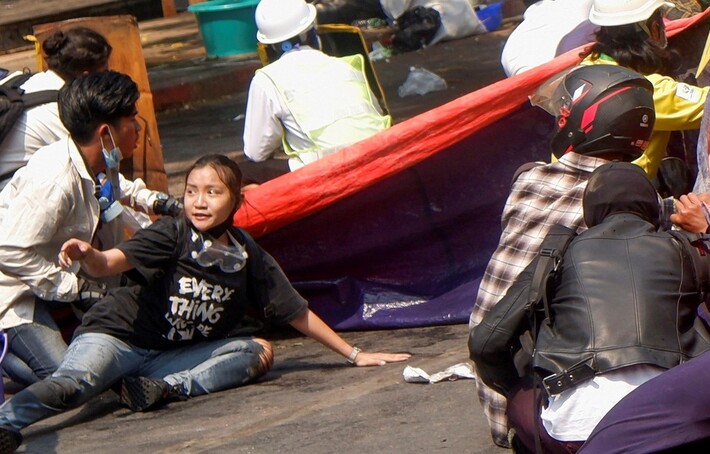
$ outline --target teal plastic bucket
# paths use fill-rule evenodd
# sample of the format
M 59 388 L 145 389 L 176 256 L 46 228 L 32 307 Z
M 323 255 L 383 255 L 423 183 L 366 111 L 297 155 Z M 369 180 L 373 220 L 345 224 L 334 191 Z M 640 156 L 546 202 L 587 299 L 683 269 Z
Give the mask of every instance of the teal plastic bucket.
M 257 42 L 256 36 L 257 30 L 255 19 L 255 11 L 259 0 L 212 0 L 188 6 L 188 11 L 195 14 L 208 57 L 223 57 L 256 52 Z

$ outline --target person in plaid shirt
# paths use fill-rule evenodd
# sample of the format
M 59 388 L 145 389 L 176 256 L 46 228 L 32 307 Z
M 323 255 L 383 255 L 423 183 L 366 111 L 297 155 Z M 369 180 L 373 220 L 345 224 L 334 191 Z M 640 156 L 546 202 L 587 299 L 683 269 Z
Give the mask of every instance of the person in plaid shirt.
M 586 229 L 582 213 L 582 197 L 588 179 L 596 168 L 612 160 L 631 161 L 639 157 L 648 144 L 655 116 L 644 115 L 642 121 L 632 114 L 641 104 L 628 93 L 637 93 L 639 88 L 647 94 L 654 92 L 651 83 L 639 74 L 619 66 L 607 65 L 578 66 L 563 77 L 555 78 L 541 87 L 532 98 L 532 102 L 556 116 L 558 128 L 551 142 L 552 152 L 560 158 L 557 162 L 537 166 L 520 174 L 514 182 L 502 215 L 502 232 L 499 243 L 486 269 L 470 319 L 470 332 L 474 331 L 484 316 L 504 295 L 517 276 L 534 258 L 544 237 L 552 226 L 559 223 L 580 232 Z M 477 380 L 478 395 L 490 425 L 494 442 L 500 446 L 509 447 L 505 397 Z

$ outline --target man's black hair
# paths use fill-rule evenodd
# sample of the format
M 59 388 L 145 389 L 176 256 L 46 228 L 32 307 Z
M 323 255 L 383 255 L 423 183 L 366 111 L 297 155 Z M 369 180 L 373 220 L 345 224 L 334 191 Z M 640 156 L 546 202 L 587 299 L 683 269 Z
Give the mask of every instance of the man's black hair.
M 73 140 L 81 145 L 89 142 L 97 129 L 103 122 L 116 125 L 120 118 L 130 116 L 135 113 L 135 104 L 140 95 L 138 87 L 129 76 L 113 71 L 109 71 L 85 75 L 67 83 L 59 92 L 58 102 L 60 119 L 69 132 Z

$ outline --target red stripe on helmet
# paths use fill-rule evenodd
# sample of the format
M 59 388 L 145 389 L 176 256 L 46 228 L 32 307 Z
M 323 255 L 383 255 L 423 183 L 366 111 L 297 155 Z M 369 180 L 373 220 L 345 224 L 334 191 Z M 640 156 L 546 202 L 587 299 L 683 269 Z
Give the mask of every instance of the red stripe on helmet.
M 606 96 L 593 104 L 585 110 L 581 122 L 580 127 L 586 134 L 593 129 L 593 122 L 596 117 L 596 114 L 600 105 L 604 102 L 611 97 L 630 89 L 631 89 L 630 85 L 619 89 L 610 93 Z

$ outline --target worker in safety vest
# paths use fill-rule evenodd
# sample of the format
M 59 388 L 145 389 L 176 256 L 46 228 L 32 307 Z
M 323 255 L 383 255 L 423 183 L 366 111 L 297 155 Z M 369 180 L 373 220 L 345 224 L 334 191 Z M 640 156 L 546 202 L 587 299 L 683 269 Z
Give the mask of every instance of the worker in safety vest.
M 244 132 L 244 151 L 248 161 L 241 165 L 245 183 L 260 183 L 297 169 L 391 126 L 391 117 L 383 113 L 367 82 L 362 54 L 339 58 L 332 57 L 322 53 L 316 29 L 316 8 L 302 0 L 262 0 L 256 8 L 257 40 L 271 47 L 279 59 L 256 72 L 249 89 Z M 274 155 L 281 145 L 289 159 L 277 159 Z

